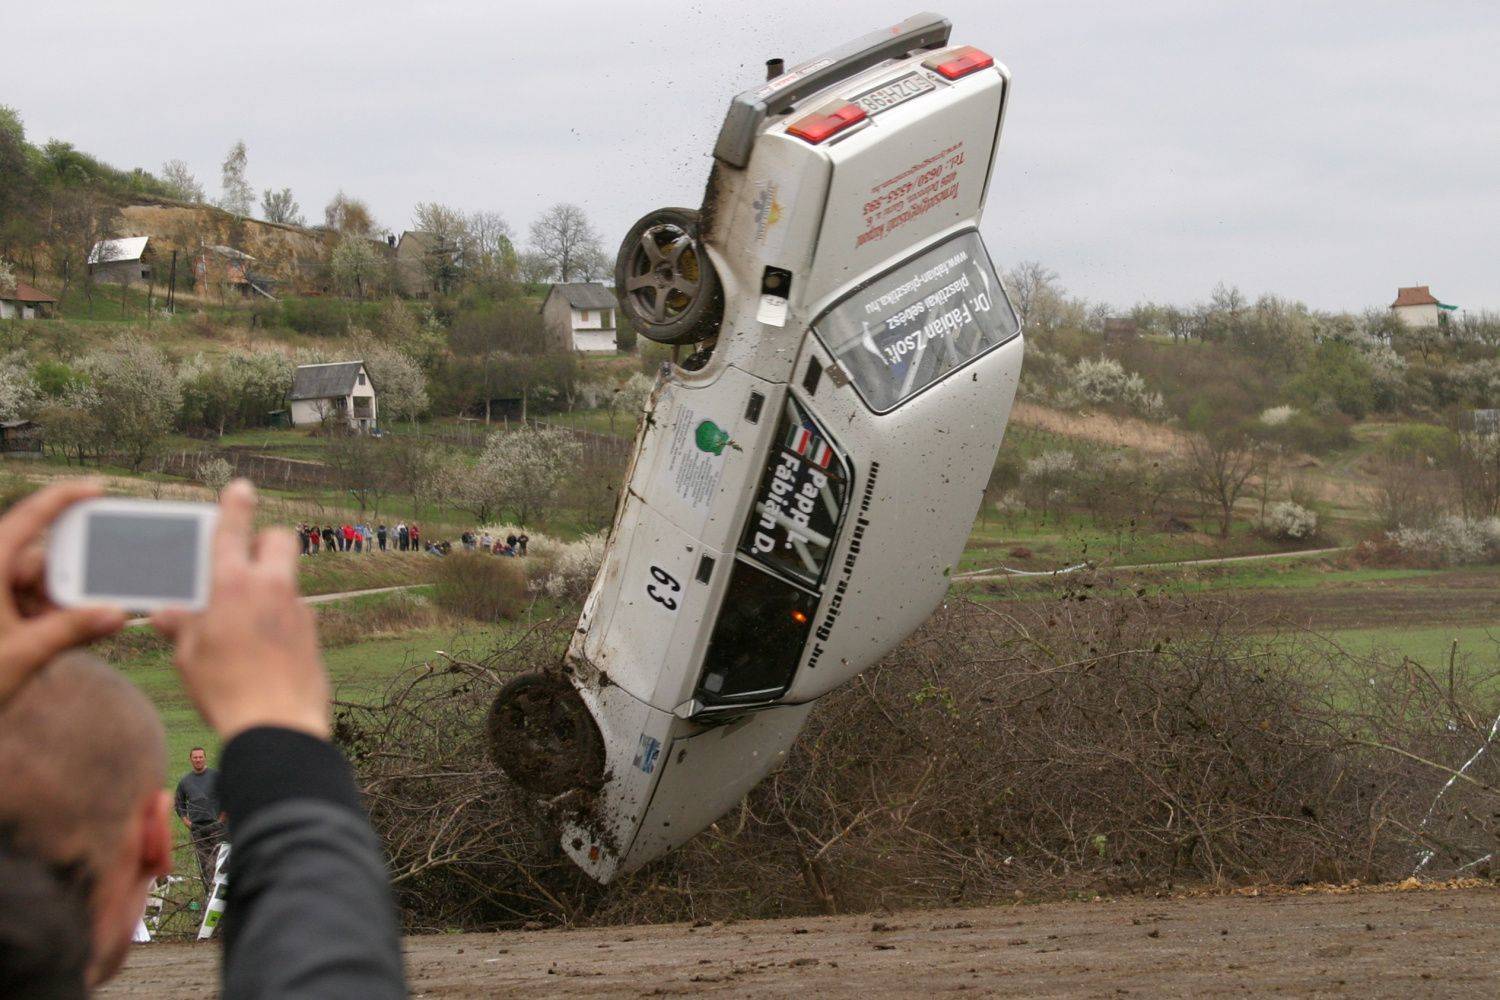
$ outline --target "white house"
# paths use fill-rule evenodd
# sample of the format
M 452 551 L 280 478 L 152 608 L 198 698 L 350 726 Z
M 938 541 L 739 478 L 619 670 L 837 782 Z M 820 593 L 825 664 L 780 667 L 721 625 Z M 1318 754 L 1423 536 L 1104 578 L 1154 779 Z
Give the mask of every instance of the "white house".
M 1438 327 L 1448 313 L 1454 311 L 1458 307 L 1442 303 L 1432 295 L 1428 286 L 1399 287 L 1397 296 L 1390 308 L 1397 318 L 1408 328 Z
M 97 241 L 91 249 L 87 261 L 90 272 L 96 281 L 129 285 L 139 281 L 150 282 L 152 273 L 151 264 L 152 251 L 149 245 L 149 237 L 137 236 Z
M 614 291 L 598 283 L 563 283 L 553 285 L 540 308 L 547 326 L 563 349 L 584 352 L 612 352 L 616 350 L 616 300 Z
M 377 408 L 376 391 L 362 361 L 343 362 L 297 366 L 290 396 L 291 420 L 294 427 L 314 427 L 327 425 L 344 424 L 351 430 L 367 432 L 377 428 Z

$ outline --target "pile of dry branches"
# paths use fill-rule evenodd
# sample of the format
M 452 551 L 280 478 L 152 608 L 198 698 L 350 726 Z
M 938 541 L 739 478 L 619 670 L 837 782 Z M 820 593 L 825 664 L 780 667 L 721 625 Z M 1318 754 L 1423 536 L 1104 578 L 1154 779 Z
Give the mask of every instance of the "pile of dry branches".
M 401 903 L 413 928 L 750 917 L 961 903 L 1074 891 L 1157 891 L 1170 885 L 1404 879 L 1430 848 L 1425 873 L 1484 872 L 1482 854 L 1493 849 L 1499 750 L 1481 757 L 1432 805 L 1440 788 L 1484 740 L 1490 721 L 1466 709 L 1474 692 L 1398 658 L 1356 657 L 1317 637 L 1271 630 L 1216 602 L 1137 598 L 1100 600 L 1080 595 L 1002 610 L 964 602 L 946 609 L 884 663 L 823 700 L 786 765 L 747 796 L 740 808 L 674 854 L 604 890 L 591 884 L 555 853 L 548 820 L 484 758 L 482 714 L 505 676 L 558 663 L 567 628 L 543 626 L 482 661 L 442 660 L 406 676 L 382 705 L 344 711 L 339 730 L 355 757 L 375 823 L 386 842 Z

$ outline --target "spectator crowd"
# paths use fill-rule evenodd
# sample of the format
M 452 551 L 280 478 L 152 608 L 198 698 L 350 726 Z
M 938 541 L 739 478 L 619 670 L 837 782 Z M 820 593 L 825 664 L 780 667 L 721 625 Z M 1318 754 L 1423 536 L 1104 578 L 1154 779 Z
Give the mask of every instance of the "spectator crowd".
M 320 525 L 303 522 L 296 527 L 302 557 L 330 553 L 346 553 L 367 554 L 377 551 L 424 552 L 431 555 L 446 556 L 452 552 L 452 542 L 445 540 L 424 540 L 421 528 L 416 522 L 403 521 L 390 528 L 383 521 L 373 528 L 367 521 L 357 523 L 329 524 Z M 465 530 L 460 539 L 463 550 L 510 557 L 527 557 L 530 538 L 526 533 L 510 533 L 503 537 L 488 531 Z

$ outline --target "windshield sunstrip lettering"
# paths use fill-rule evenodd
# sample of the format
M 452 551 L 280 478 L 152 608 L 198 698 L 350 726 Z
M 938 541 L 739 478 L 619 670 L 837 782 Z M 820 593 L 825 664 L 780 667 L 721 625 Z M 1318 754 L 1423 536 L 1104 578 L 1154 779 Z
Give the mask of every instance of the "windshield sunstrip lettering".
M 977 234 L 969 231 L 894 269 L 875 282 L 853 293 L 819 320 L 814 328 L 870 405 L 882 413 L 981 354 L 1011 338 L 1017 331 L 1017 322 Z

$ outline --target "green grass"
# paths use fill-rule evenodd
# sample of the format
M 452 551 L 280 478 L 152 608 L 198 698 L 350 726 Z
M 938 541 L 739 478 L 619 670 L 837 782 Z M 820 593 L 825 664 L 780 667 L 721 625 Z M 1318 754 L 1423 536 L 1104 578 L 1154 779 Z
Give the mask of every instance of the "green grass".
M 546 422 L 602 435 L 633 439 L 636 428 L 636 413 L 632 410 L 624 409 L 616 411 L 611 425 L 609 411 L 602 409 L 595 409 L 547 414 L 540 418 Z
M 1316 644 L 1330 643 L 1356 658 L 1378 655 L 1391 662 L 1398 662 L 1404 657 L 1423 668 L 1440 686 L 1446 683 L 1451 662 L 1454 678 L 1461 690 L 1471 684 L 1477 710 L 1489 718 L 1500 708 L 1500 620 L 1488 625 L 1460 626 L 1407 626 L 1383 628 L 1335 630 L 1306 639 Z
M 490 627 L 469 623 L 454 626 L 416 630 L 399 637 L 380 638 L 324 650 L 336 700 L 359 701 L 377 696 L 389 681 L 407 667 L 432 658 L 435 650 L 485 651 L 507 631 L 503 626 Z M 219 749 L 218 739 L 197 714 L 182 686 L 167 649 L 155 649 L 119 660 L 116 666 L 152 700 L 160 713 L 166 729 L 170 782 L 173 786 L 187 766 L 188 751 L 199 744 L 207 749 L 211 760 L 216 759 Z
M 1363 656 L 1378 651 L 1386 651 L 1410 658 L 1431 671 L 1445 670 L 1454 644 L 1458 644 L 1457 658 L 1471 666 L 1494 670 L 1500 666 L 1500 619 L 1488 625 L 1460 626 L 1399 627 L 1340 630 L 1327 633 L 1327 637 L 1352 653 Z
M 426 583 L 434 580 L 438 559 L 422 553 L 387 552 L 370 554 L 356 553 L 322 553 L 302 559 L 299 563 L 302 593 L 310 595 Z

